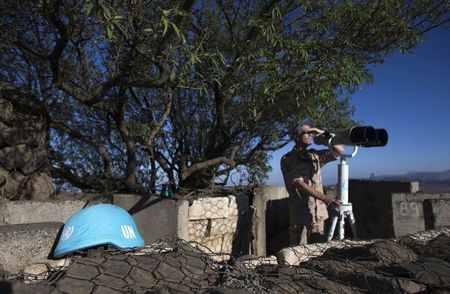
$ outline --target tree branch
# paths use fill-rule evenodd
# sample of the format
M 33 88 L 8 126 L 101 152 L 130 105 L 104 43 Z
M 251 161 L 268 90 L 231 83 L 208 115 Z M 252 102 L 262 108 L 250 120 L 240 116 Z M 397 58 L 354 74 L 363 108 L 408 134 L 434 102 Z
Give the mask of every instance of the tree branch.
M 218 165 L 223 163 L 233 167 L 237 164 L 234 160 L 237 152 L 240 147 L 241 146 L 237 145 L 232 148 L 232 149 L 229 157 L 223 156 L 218 157 L 194 164 L 182 170 L 182 178 L 185 179 L 189 177 L 190 175 L 199 170 Z
M 173 93 L 169 91 L 169 98 L 167 103 L 166 108 L 159 122 L 158 122 L 150 133 L 148 139 L 147 137 L 146 144 L 147 146 L 150 150 L 153 149 L 154 141 L 156 134 L 160 131 L 162 127 L 165 123 L 171 111 L 171 109 L 173 98 Z
M 121 88 L 119 95 L 120 102 L 119 100 L 118 112 L 114 113 L 113 118 L 117 126 L 117 128 L 126 146 L 127 152 L 127 156 L 126 175 L 125 184 L 129 189 L 134 190 L 136 187 L 136 180 L 135 169 L 137 165 L 136 150 L 136 145 L 129 133 L 129 131 L 126 125 L 125 121 L 126 103 L 125 104 L 126 99 L 124 99 L 125 90 Z
M 68 32 L 66 27 L 59 17 L 59 9 L 62 3 L 62 0 L 51 1 L 54 3 L 54 7 L 48 7 L 48 2 L 44 0 L 44 11 L 48 12 L 48 14 L 50 21 L 56 28 L 60 34 L 60 38 L 57 39 L 54 47 L 52 53 L 48 57 L 53 75 L 53 84 L 57 84 L 60 79 L 59 61 L 63 51 L 67 45 L 69 38 Z

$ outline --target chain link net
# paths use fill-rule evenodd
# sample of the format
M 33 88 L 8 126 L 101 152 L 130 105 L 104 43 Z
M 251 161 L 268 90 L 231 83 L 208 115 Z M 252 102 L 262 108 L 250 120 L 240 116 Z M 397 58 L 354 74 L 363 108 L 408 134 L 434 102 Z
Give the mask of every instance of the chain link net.
M 188 242 L 178 239 L 170 239 L 162 240 L 138 250 L 127 251 L 101 247 L 87 251 L 73 253 L 64 262 L 69 265 L 55 267 L 39 276 L 21 273 L 12 280 L 2 282 L 0 289 L 9 289 L 15 293 L 30 293 L 36 291 L 40 293 L 300 293 L 354 293 L 371 292 L 404 293 L 434 292 L 443 293 L 450 291 L 450 228 L 405 237 L 399 240 L 375 240 L 371 242 L 335 242 L 333 246 L 315 246 L 317 252 L 313 252 L 314 244 L 308 245 L 313 257 L 297 265 L 282 264 L 279 256 L 278 261 L 272 257 L 238 256 L 228 255 L 227 261 L 218 261 L 217 257 L 228 254 L 213 252 L 197 242 Z M 300 247 L 290 248 L 300 253 Z
M 224 196 L 218 196 L 214 197 L 197 197 L 189 199 L 190 203 L 188 213 L 189 217 L 188 228 L 189 240 L 201 244 L 213 252 L 221 252 L 226 254 L 217 256 L 213 256 L 213 260 L 220 261 L 229 260 L 230 254 L 239 255 L 248 254 L 248 245 L 246 249 L 244 245 L 249 243 L 250 238 L 249 234 L 251 230 L 250 226 L 251 222 L 249 212 L 248 197 Z

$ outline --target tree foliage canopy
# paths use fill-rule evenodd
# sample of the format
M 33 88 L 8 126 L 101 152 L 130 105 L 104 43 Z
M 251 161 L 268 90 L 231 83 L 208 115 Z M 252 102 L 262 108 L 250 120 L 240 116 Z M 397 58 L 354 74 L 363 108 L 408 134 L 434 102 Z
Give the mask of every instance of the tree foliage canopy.
M 449 1 L 420 0 L 414 1 L 320 1 L 195 0 L 176 1 L 126 0 L 122 1 L 100 0 L 53 0 L 23 1 L 3 0 L 0 5 L 0 82 L 33 92 L 35 98 L 45 103 L 50 128 L 48 132 L 53 178 L 81 188 L 100 191 L 153 189 L 160 180 L 186 187 L 205 187 L 214 182 L 225 183 L 233 171 L 240 170 L 242 179 L 252 183 L 261 180 L 268 171 L 269 152 L 284 146 L 289 139 L 289 130 L 299 118 L 311 116 L 325 127 L 346 127 L 351 121 L 352 109 L 347 99 L 361 84 L 372 80 L 368 65 L 383 62 L 389 53 L 396 49 L 407 51 L 420 41 L 424 33 L 438 26 L 448 24 Z

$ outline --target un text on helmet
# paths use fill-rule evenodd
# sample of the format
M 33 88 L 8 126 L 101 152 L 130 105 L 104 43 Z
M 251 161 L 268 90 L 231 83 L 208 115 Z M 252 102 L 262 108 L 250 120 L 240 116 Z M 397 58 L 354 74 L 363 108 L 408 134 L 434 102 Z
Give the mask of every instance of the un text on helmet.
M 125 239 L 136 239 L 136 237 L 135 233 L 133 229 L 130 225 L 122 225 L 120 226 L 121 228 L 122 234 Z

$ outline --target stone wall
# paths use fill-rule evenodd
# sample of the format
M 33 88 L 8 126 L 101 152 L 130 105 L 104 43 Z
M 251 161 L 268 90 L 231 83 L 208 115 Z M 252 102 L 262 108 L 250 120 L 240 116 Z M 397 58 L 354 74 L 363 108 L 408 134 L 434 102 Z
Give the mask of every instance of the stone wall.
M 52 180 L 49 175 L 49 162 L 47 152 L 46 134 L 47 128 L 45 116 L 45 108 L 42 102 L 38 101 L 31 95 L 5 85 L 0 84 L 0 200 L 11 199 L 11 200 L 28 199 L 47 199 L 53 192 Z
M 250 254 L 264 256 L 276 253 L 274 244 L 278 244 L 281 249 L 287 247 L 286 231 L 288 224 L 287 194 L 283 186 L 259 186 L 252 197 L 244 196 L 206 197 L 191 199 L 183 199 L 122 194 L 82 197 L 81 201 L 10 201 L 0 205 L 0 253 L 0 260 L 5 270 L 10 271 L 37 262 L 48 262 L 47 257 L 57 237 L 56 233 L 66 218 L 86 205 L 92 204 L 98 201 L 116 204 L 128 210 L 135 220 L 140 233 L 148 245 L 166 237 L 179 238 L 197 243 L 217 260 L 226 260 L 232 255 L 239 256 Z M 396 237 L 426 229 L 450 226 L 449 208 L 450 204 L 450 193 L 435 194 L 419 193 L 391 193 L 388 197 L 391 202 L 391 207 L 380 207 L 380 218 L 373 220 L 374 227 L 382 219 L 391 219 L 392 223 L 379 229 L 380 234 L 393 233 Z M 361 219 L 356 219 L 361 232 L 365 229 L 360 224 L 364 219 L 363 215 L 372 213 L 360 210 L 362 206 L 355 206 L 354 211 Z M 369 203 L 381 205 L 374 195 Z M 359 197 L 367 201 L 368 197 L 361 192 Z M 24 250 L 35 254 L 23 254 Z M 21 255 L 20 259 L 12 258 Z M 304 247 L 307 251 L 312 248 Z
M 228 259 L 230 254 L 237 255 L 248 254 L 250 241 L 250 217 L 249 212 L 248 197 L 244 196 L 230 196 L 223 197 L 213 197 L 197 198 L 190 204 L 188 212 L 189 226 L 188 224 L 189 234 L 188 240 L 197 242 L 211 251 L 215 253 L 226 253 L 218 259 Z

